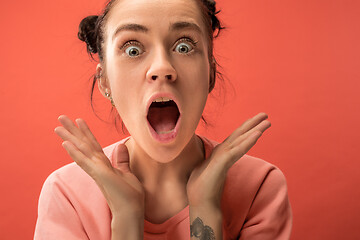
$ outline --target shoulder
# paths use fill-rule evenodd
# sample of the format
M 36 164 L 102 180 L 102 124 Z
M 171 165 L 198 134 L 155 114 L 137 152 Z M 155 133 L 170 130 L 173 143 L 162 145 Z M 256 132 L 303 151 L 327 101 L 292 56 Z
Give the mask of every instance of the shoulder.
M 280 181 L 285 181 L 286 183 L 285 177 L 281 170 L 276 166 L 258 157 L 253 156 L 246 154 L 240 158 L 229 170 L 227 180 L 227 184 L 231 184 L 232 182 L 236 182 L 240 181 L 245 180 L 247 184 L 258 184 L 262 183 L 265 178 L 267 178 L 271 171 L 271 177 L 279 180 Z M 212 151 L 219 143 L 215 141 L 202 136 L 198 136 L 203 140 L 204 144 L 205 152 L 206 157 L 209 157 Z
M 226 226 L 233 237 L 242 234 L 245 239 L 252 234 L 256 235 L 263 231 L 270 235 L 261 239 L 279 239 L 277 233 L 286 236 L 290 234 L 292 222 L 292 213 L 287 191 L 287 185 L 285 176 L 281 170 L 276 166 L 260 158 L 245 154 L 229 169 L 224 187 L 222 199 L 222 209 Z M 210 154 L 212 150 L 218 143 L 215 141 L 204 138 L 204 143 L 206 150 Z M 286 237 L 280 239 L 287 239 Z
M 56 192 L 67 195 L 81 194 L 85 194 L 90 191 L 93 191 L 94 188 L 97 188 L 95 181 L 84 171 L 74 162 L 66 165 L 54 171 L 48 176 L 44 183 L 41 195 L 48 195 L 47 193 L 54 194 L 52 193 Z M 127 139 L 122 140 L 107 146 L 103 148 L 105 154 L 111 161 L 115 147 Z
M 258 192 L 259 188 L 263 187 L 265 181 L 267 182 L 266 186 L 271 185 L 270 188 L 278 186 L 286 186 L 286 180 L 285 176 L 281 170 L 277 166 L 262 159 L 261 158 L 245 154 L 229 169 L 227 176 L 226 183 L 225 187 L 230 188 L 235 188 L 249 196 L 256 194 Z M 210 154 L 214 147 L 219 144 L 218 142 L 204 138 L 206 142 L 208 154 Z
M 228 175 L 229 177 L 229 181 L 233 181 L 235 182 L 242 181 L 246 181 L 247 184 L 260 187 L 266 179 L 268 182 L 270 178 L 274 184 L 286 184 L 285 176 L 281 170 L 276 166 L 258 157 L 252 156 L 246 154 L 238 160 L 229 170 Z
M 62 167 L 51 173 L 44 182 L 40 195 L 38 205 L 38 216 L 35 229 L 35 239 L 109 239 L 110 233 L 108 228 L 111 218 L 107 203 L 101 191 L 93 179 L 74 162 Z M 105 155 L 111 160 L 114 149 L 121 141 L 103 148 Z
M 107 202 L 96 183 L 92 178 L 75 163 L 73 162 L 62 167 L 51 173 L 44 182 L 40 195 L 38 203 L 38 216 L 35 229 L 35 235 L 34 239 L 104 239 L 109 239 L 110 233 L 107 228 L 110 224 L 111 217 Z M 118 142 L 103 148 L 105 155 L 111 160 L 113 152 L 117 145 L 124 140 Z

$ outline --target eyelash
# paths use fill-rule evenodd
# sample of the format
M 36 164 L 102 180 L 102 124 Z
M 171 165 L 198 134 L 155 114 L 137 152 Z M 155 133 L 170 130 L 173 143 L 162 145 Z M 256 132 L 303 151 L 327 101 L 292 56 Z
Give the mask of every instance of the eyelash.
M 191 54 L 194 50 L 194 49 L 197 45 L 198 41 L 193 40 L 192 36 L 184 35 L 181 37 L 176 41 L 174 49 L 175 49 L 178 44 L 183 42 L 190 43 L 193 47 L 193 48 L 189 53 L 185 53 L 183 54 L 187 55 Z M 127 47 L 132 45 L 137 46 L 142 48 L 143 47 L 141 43 L 140 43 L 136 40 L 127 40 L 129 41 L 125 41 L 125 42 L 120 48 L 122 51 L 127 48 Z
M 120 48 L 120 50 L 122 50 L 128 46 L 132 45 L 141 46 L 141 45 L 138 41 L 134 40 L 129 40 L 125 42 Z
M 184 42 L 189 43 L 191 44 L 193 48 L 190 52 L 186 53 L 183 54 L 188 55 L 192 53 L 195 49 L 197 45 L 198 41 L 193 40 L 193 38 L 192 37 L 187 35 L 183 35 L 182 37 L 178 39 L 175 45 L 175 49 L 176 47 L 179 43 L 180 43 Z

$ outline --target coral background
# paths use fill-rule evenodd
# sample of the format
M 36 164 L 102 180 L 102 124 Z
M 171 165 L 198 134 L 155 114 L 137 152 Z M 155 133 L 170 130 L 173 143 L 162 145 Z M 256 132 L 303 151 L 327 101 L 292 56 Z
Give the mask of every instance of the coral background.
M 226 78 L 224 82 L 218 81 L 216 88 L 210 97 L 204 115 L 210 125 L 201 124 L 197 132 L 221 142 L 245 120 L 260 112 L 267 112 L 272 125 L 248 154 L 261 158 L 278 166 L 287 178 L 289 194 L 294 216 L 292 240 L 335 239 L 360 239 L 359 217 L 360 209 L 359 138 L 360 106 L 360 0 L 272 0 L 241 0 L 233 1 L 218 0 L 218 6 L 222 11 L 219 15 L 227 28 L 215 42 L 216 57 L 223 67 L 222 71 Z M 105 2 L 96 0 L 21 1 L 1 1 L 0 6 L 1 47 L 0 130 L 1 159 L 0 164 L 0 227 L 1 239 L 32 239 L 37 215 L 37 203 L 43 182 L 52 171 L 72 161 L 61 146 L 61 141 L 53 131 L 58 124 L 57 117 L 63 113 L 74 119 L 80 117 L 86 120 L 103 147 L 123 138 L 124 134 L 117 132 L 110 119 L 110 104 L 96 92 L 94 101 L 96 112 L 101 118 L 111 123 L 106 123 L 95 116 L 90 106 L 90 77 L 95 71 L 96 63 L 89 60 L 83 43 L 77 40 L 78 23 L 87 15 L 98 14 Z

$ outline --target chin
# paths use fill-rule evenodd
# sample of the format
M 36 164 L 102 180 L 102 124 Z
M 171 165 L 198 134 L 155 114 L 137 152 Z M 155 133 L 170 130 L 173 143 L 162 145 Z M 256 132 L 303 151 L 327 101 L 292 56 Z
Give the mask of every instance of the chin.
M 169 133 L 165 134 L 159 137 L 160 134 L 155 133 L 155 129 L 151 126 L 155 124 L 155 120 L 146 121 L 146 124 L 134 124 L 133 128 L 129 128 L 137 131 L 130 132 L 130 134 L 134 140 L 137 144 L 147 156 L 157 162 L 162 163 L 168 163 L 176 159 L 192 141 L 193 136 L 194 137 L 197 124 L 193 124 L 196 122 L 199 123 L 201 114 L 198 118 L 193 116 L 189 117 L 183 119 L 180 115 L 175 115 L 174 119 L 173 124 L 168 124 L 174 129 L 170 131 L 174 134 Z M 162 109 L 156 112 L 156 105 L 151 114 L 155 115 L 156 113 L 160 114 L 167 107 L 162 107 Z M 145 126 L 141 128 L 135 127 L 140 125 Z M 153 116 L 147 117 L 151 119 Z M 140 141 L 137 141 L 134 139 L 138 139 Z M 196 119 L 197 121 L 192 120 Z
M 180 154 L 187 148 L 188 144 L 192 142 L 192 139 L 196 133 L 193 131 L 185 133 L 180 131 L 179 134 L 176 139 L 170 143 L 166 144 L 159 144 L 156 140 L 154 145 L 147 145 L 147 152 L 150 157 L 154 160 L 161 163 L 168 163 L 179 157 Z M 152 141 L 154 141 L 153 138 Z
M 184 149 L 185 148 L 187 143 L 180 144 L 175 141 L 173 144 L 164 145 L 160 146 L 150 146 L 149 148 L 148 155 L 154 160 L 161 163 L 168 163 L 172 161 L 178 157 Z

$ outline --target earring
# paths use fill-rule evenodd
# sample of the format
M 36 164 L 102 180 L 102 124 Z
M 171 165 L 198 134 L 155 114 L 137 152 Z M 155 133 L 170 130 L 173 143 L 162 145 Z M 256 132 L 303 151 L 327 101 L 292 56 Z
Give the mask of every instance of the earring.
M 110 94 L 111 93 L 105 92 L 106 97 L 110 98 L 111 103 L 114 108 L 115 106 L 115 105 L 113 100 Z

